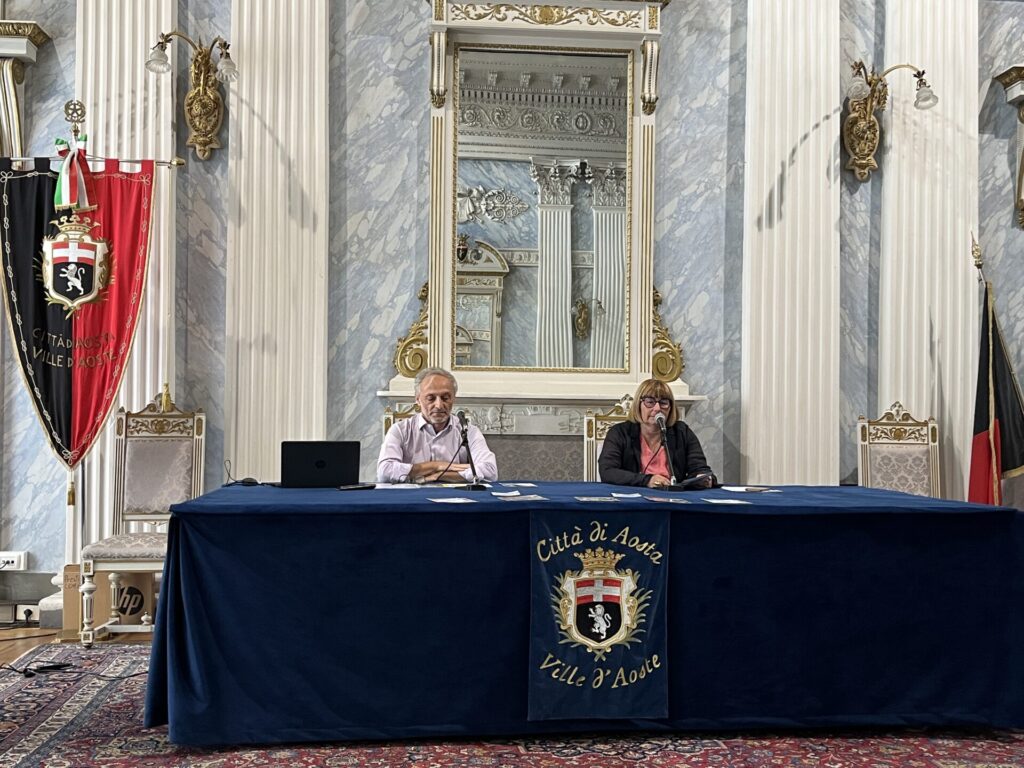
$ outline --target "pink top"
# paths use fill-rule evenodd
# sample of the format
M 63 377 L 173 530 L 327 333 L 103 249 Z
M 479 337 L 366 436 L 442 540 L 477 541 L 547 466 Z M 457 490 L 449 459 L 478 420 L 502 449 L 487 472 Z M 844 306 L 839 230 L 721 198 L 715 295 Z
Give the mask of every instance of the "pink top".
M 647 442 L 641 434 L 640 438 L 641 450 L 641 460 L 640 464 L 642 474 L 653 475 L 660 475 L 667 478 L 671 478 L 671 474 L 668 467 L 668 461 L 666 453 L 660 445 L 656 451 L 652 451 Z

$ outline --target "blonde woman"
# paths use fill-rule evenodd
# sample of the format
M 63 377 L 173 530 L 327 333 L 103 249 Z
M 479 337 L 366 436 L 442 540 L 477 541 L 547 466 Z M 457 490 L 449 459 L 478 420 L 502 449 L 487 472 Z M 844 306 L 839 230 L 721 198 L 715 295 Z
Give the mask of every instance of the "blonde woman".
M 693 487 L 702 488 L 713 487 L 715 478 L 706 460 L 698 439 L 691 429 L 679 419 L 679 412 L 671 390 L 665 382 L 650 378 L 641 383 L 636 391 L 627 421 L 617 424 L 608 431 L 599 460 L 599 468 L 602 481 L 608 483 L 659 488 L 670 487 L 673 473 L 677 483 L 694 479 Z M 663 442 L 663 432 L 659 417 L 663 418 L 667 449 Z

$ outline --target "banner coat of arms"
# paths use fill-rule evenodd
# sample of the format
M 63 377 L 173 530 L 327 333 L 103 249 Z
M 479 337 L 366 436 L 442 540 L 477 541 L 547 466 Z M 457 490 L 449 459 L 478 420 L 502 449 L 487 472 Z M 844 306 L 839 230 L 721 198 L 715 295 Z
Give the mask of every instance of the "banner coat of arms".
M 148 259 L 154 177 L 152 161 L 144 161 L 137 172 L 125 172 L 116 160 L 107 160 L 103 170 L 92 174 L 89 210 L 55 210 L 53 199 L 58 179 L 47 158 L 38 158 L 29 170 L 14 170 L 9 159 L 0 159 L 0 191 L 3 207 L 0 234 L 4 299 L 13 346 L 28 391 L 50 445 L 63 464 L 71 470 L 85 457 L 109 415 L 124 373 L 142 303 Z
M 666 601 L 668 560 L 668 513 L 661 508 L 643 512 L 607 513 L 597 516 L 531 511 L 532 550 L 530 652 L 528 715 L 531 720 L 590 718 L 619 719 L 668 717 Z

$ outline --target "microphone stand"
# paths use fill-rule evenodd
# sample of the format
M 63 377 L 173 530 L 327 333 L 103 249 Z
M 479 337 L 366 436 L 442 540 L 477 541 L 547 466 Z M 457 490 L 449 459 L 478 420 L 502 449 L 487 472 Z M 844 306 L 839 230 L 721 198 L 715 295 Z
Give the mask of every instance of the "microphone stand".
M 662 442 L 666 455 L 667 460 L 670 473 L 670 486 L 676 486 L 677 482 L 674 472 L 674 467 L 668 444 L 667 433 L 667 428 L 664 419 L 659 419 L 658 422 L 661 430 Z
M 460 423 L 461 435 L 461 445 L 465 448 L 472 475 L 472 481 L 466 486 L 466 490 L 487 490 L 487 486 L 482 483 L 478 477 L 468 440 L 468 425 L 465 423 Z

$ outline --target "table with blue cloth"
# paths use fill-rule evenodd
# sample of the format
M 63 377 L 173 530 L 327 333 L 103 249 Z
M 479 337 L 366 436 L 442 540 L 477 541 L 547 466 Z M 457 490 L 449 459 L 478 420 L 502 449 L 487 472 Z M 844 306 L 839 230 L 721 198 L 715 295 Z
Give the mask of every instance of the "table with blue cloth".
M 530 613 L 530 511 L 591 512 L 601 505 L 576 499 L 642 490 L 591 484 L 542 483 L 521 490 L 544 500 L 511 502 L 483 492 L 436 488 L 349 490 L 227 486 L 173 508 L 148 681 L 146 725 L 168 724 L 171 742 L 199 745 L 633 730 L 734 729 L 874 725 L 963 725 L 1024 726 L 1024 522 L 1016 511 L 858 488 L 783 487 L 779 493 L 737 493 L 722 489 L 686 492 L 687 504 L 671 504 L 666 602 L 668 717 L 662 720 L 527 720 Z M 644 496 L 617 500 L 616 512 L 651 508 Z M 477 503 L 443 504 L 429 499 L 469 496 Z M 750 504 L 714 504 L 715 499 L 742 500 Z

